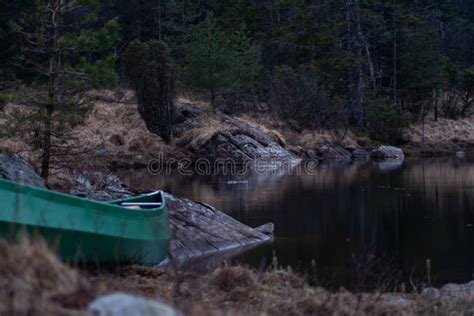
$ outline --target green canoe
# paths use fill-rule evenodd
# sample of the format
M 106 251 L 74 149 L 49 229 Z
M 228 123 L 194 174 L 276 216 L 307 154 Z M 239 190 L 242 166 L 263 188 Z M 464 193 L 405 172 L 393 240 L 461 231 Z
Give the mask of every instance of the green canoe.
M 16 238 L 25 230 L 29 233 L 34 235 L 38 234 L 49 243 L 52 247 L 64 260 L 71 261 L 104 263 L 105 262 L 137 262 L 145 264 L 157 264 L 165 258 L 170 237 L 170 229 L 168 223 L 168 214 L 163 193 L 159 191 L 122 200 L 107 202 L 98 202 L 4 180 L 0 180 L 0 235 L 5 238 Z

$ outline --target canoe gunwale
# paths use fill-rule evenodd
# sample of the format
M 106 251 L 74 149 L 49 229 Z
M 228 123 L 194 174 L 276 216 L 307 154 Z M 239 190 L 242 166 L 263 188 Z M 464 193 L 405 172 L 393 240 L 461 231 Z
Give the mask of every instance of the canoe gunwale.
M 90 200 L 85 198 L 73 196 L 63 193 L 55 192 L 45 189 L 17 183 L 8 180 L 0 179 L 0 193 L 2 190 L 14 192 L 16 194 L 31 198 L 44 200 L 59 204 L 70 205 L 81 208 L 90 213 L 94 213 L 98 215 L 108 215 L 112 214 L 115 216 L 130 220 L 147 218 L 160 217 L 167 212 L 165 199 L 165 195 L 160 191 L 163 203 L 161 207 L 157 208 L 143 209 L 131 209 L 114 203 L 118 201 L 127 201 L 139 199 L 148 196 L 148 194 L 136 196 L 120 200 L 116 200 L 103 202 Z

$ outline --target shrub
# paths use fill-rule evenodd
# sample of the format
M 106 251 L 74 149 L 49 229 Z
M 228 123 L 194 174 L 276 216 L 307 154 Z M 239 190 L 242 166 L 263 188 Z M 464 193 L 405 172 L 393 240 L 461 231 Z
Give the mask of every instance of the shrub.
M 366 112 L 366 129 L 369 135 L 372 139 L 391 144 L 395 144 L 400 142 L 403 130 L 407 125 L 400 112 L 395 108 L 387 105 L 382 102 L 375 101 L 371 101 L 367 103 Z
M 125 74 L 129 79 L 136 93 L 138 104 L 138 110 L 148 129 L 153 132 L 161 136 L 166 143 L 169 143 L 171 139 L 171 126 L 175 111 L 174 98 L 175 100 L 175 67 L 170 55 L 168 48 L 163 42 L 153 40 L 146 42 L 133 41 L 127 48 L 123 56 L 123 63 Z

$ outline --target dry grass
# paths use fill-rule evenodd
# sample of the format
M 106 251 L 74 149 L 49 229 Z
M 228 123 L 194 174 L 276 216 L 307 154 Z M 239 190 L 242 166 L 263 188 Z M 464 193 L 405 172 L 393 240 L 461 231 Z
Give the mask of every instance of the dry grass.
M 115 102 L 116 98 L 112 92 L 103 91 L 98 94 L 99 99 L 95 102 L 92 108 L 81 124 L 75 127 L 71 133 L 72 137 L 64 145 L 76 149 L 81 155 L 67 157 L 67 164 L 61 164 L 61 168 L 69 166 L 81 170 L 107 168 L 114 164 L 124 163 L 132 165 L 137 161 L 145 164 L 151 157 L 156 157 L 161 153 L 167 154 L 174 151 L 173 147 L 166 145 L 161 138 L 147 129 L 137 110 L 137 106 L 131 100 L 130 92 L 124 91 L 125 97 L 124 102 Z M 30 135 L 25 134 L 1 139 L 0 144 L 0 152 L 6 152 L 17 153 L 38 168 L 41 155 L 41 151 L 32 145 Z M 9 103 L 0 113 L 0 126 L 6 124 L 12 115 L 26 111 L 24 106 Z M 64 178 L 68 178 L 66 167 L 58 172 L 53 172 L 51 182 L 64 183 Z M 52 165 L 53 170 L 60 166 L 56 165 L 53 158 Z M 30 125 L 26 127 L 33 129 Z
M 354 148 L 365 145 L 368 140 L 357 137 L 349 130 L 345 133 L 342 131 L 336 131 L 324 130 L 320 131 L 314 130 L 304 130 L 298 133 L 290 129 L 287 124 L 277 119 L 268 113 L 258 114 L 253 116 L 245 115 L 241 115 L 237 118 L 253 127 L 258 129 L 270 136 L 277 142 L 286 147 L 293 149 L 298 153 L 303 148 L 308 149 L 306 148 L 316 149 L 326 144 L 338 143 L 345 147 Z
M 276 269 L 268 271 L 258 271 L 238 266 L 224 266 L 207 275 L 197 275 L 182 273 L 177 277 L 163 270 L 138 266 L 130 266 L 92 275 L 92 279 L 103 284 L 107 289 L 114 290 L 127 291 L 153 298 L 158 298 L 190 315 L 433 315 L 462 314 L 469 311 L 474 303 L 474 297 L 452 300 L 428 300 L 414 294 L 395 294 L 388 297 L 380 293 L 369 293 L 353 294 L 342 289 L 337 292 L 330 292 L 322 288 L 309 286 L 304 279 L 290 271 L 282 269 Z
M 15 244 L 0 243 L 0 315 L 86 315 L 85 308 L 89 302 L 101 294 L 113 291 L 121 291 L 161 300 L 182 311 L 187 315 L 399 315 L 470 315 L 473 311 L 474 297 L 429 300 L 415 294 L 393 294 L 369 293 L 353 294 L 342 289 L 336 292 L 331 292 L 319 287 L 309 286 L 305 280 L 291 271 L 279 268 L 274 268 L 267 271 L 260 271 L 238 266 L 224 266 L 208 274 L 198 275 L 187 273 L 176 274 L 172 271 L 136 265 L 109 267 L 98 267 L 80 272 L 69 267 L 58 260 L 47 248 L 44 243 L 38 242 L 33 243 L 26 239 L 21 243 Z
M 306 130 L 301 133 L 300 140 L 300 145 L 306 148 L 318 148 L 323 145 L 328 144 L 332 144 L 337 143 L 344 147 L 351 148 L 355 148 L 359 147 L 358 140 L 356 136 L 349 130 L 345 133 L 345 135 L 343 131 L 312 131 Z
M 9 244 L 4 241 L 0 241 L 0 315 L 78 315 L 85 314 L 79 311 L 94 295 L 92 288 L 87 280 L 76 271 L 67 266 L 57 259 L 55 255 L 51 253 L 43 242 L 37 241 L 33 242 L 26 238 L 19 244 Z
M 185 105 L 189 105 L 197 107 L 201 109 L 209 110 L 210 108 L 209 102 L 202 100 L 202 97 L 197 96 L 190 93 L 185 93 L 177 97 L 177 102 Z
M 427 119 L 423 130 L 423 123 L 418 123 L 413 125 L 405 132 L 404 137 L 411 146 L 418 148 L 422 148 L 423 144 L 425 150 L 453 152 L 457 150 L 465 149 L 474 146 L 474 117 L 469 118 L 454 120 L 439 118 L 437 122 L 431 119 Z

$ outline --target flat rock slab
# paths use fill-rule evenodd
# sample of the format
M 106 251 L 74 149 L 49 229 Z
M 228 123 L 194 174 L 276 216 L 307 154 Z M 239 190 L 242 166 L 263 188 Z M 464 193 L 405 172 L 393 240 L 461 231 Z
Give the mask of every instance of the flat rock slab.
M 172 239 L 170 243 L 168 262 L 172 260 L 182 261 L 187 259 L 215 254 L 228 251 L 232 249 L 237 249 L 266 242 L 272 240 L 272 234 L 269 234 L 268 229 L 263 232 L 245 225 L 237 220 L 207 204 L 197 202 L 167 194 L 166 201 L 168 207 L 170 226 L 172 230 Z

